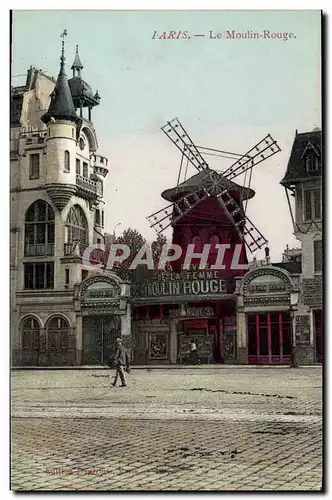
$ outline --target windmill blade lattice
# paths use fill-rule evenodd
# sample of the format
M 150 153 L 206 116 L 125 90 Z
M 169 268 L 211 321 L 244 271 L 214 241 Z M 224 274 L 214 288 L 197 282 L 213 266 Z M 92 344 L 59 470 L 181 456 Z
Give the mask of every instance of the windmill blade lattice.
M 182 217 L 188 213 L 202 201 L 211 195 L 206 188 L 200 188 L 200 189 L 188 195 L 181 198 L 175 202 L 147 217 L 151 228 L 155 228 L 156 232 L 160 234 L 170 226 L 179 221 Z
M 266 137 L 265 137 L 245 154 L 234 163 L 228 169 L 222 173 L 223 177 L 224 177 L 230 180 L 233 179 L 262 162 L 282 150 L 276 142 L 269 133 Z
M 177 222 L 201 202 L 209 197 L 216 197 L 224 210 L 239 236 L 252 253 L 267 244 L 267 240 L 247 216 L 240 200 L 240 206 L 230 193 L 233 186 L 230 181 L 243 173 L 250 171 L 250 184 L 252 168 L 282 150 L 277 143 L 269 134 L 238 159 L 225 171 L 220 175 L 210 168 L 178 119 L 175 118 L 160 128 L 181 152 L 184 157 L 200 172 L 206 172 L 205 176 L 201 179 L 202 187 L 170 204 L 165 208 L 156 212 L 147 218 L 153 228 L 159 233 Z M 243 185 L 242 190 L 247 189 Z
M 208 165 L 204 159 L 186 131 L 178 119 L 179 118 L 175 118 L 162 127 L 160 128 L 174 144 L 183 154 L 198 171 L 200 172 L 208 168 Z

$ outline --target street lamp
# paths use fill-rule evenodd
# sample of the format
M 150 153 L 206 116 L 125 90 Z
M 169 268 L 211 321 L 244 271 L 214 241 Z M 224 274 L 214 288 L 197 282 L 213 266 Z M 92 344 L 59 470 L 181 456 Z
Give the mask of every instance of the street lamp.
M 299 290 L 295 290 L 290 293 L 290 300 L 291 330 L 291 343 L 292 347 L 291 358 L 291 367 L 294 368 L 298 367 L 298 365 L 295 358 L 295 345 L 296 341 L 295 334 L 294 320 L 295 316 L 295 312 L 296 312 L 299 299 Z
M 113 233 L 115 237 L 115 230 L 118 226 L 122 224 L 120 221 L 119 223 L 118 223 L 114 226 Z

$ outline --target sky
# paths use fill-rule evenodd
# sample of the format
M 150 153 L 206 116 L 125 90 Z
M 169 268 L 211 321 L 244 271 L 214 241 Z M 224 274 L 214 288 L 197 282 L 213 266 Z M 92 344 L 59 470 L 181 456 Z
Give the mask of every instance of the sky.
M 244 154 L 269 132 L 278 142 L 282 151 L 254 168 L 250 185 L 257 194 L 248 202 L 247 215 L 268 240 L 272 261 L 279 261 L 286 245 L 299 247 L 300 243 L 294 238 L 291 218 L 284 189 L 279 183 L 285 172 L 296 130 L 305 132 L 321 126 L 321 38 L 320 11 L 258 11 L 13 11 L 12 64 L 13 85 L 21 84 L 30 65 L 36 66 L 55 78 L 58 74 L 62 31 L 67 28 L 66 49 L 66 68 L 69 79 L 77 43 L 84 68 L 81 76 L 101 95 L 101 104 L 92 111 L 92 120 L 98 136 L 99 152 L 108 158 L 110 170 L 105 184 L 106 214 L 106 231 L 119 234 L 128 227 L 136 228 L 150 242 L 156 235 L 145 217 L 167 205 L 161 197 L 161 192 L 176 185 L 181 154 L 159 128 L 177 116 L 196 145 Z M 233 31 L 244 34 L 250 32 L 293 33 L 292 39 L 250 38 L 229 39 L 226 31 Z M 158 39 L 159 34 L 170 31 L 188 31 L 189 39 Z M 230 166 L 232 160 L 206 157 L 211 167 L 222 171 Z M 221 34 L 221 38 L 210 38 L 210 31 Z M 254 255 L 260 259 L 265 255 L 262 249 Z M 196 173 L 194 167 L 189 167 L 188 177 Z M 193 34 L 206 34 L 195 38 Z M 169 229 L 165 234 L 171 239 Z

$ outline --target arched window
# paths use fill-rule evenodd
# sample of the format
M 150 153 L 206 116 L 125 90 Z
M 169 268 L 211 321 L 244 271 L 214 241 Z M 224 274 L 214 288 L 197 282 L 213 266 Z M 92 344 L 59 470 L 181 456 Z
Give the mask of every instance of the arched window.
M 21 361 L 23 365 L 38 366 L 39 362 L 40 344 L 40 325 L 38 321 L 34 317 L 29 317 L 24 320 L 21 326 L 21 339 L 22 337 L 21 346 L 22 346 L 21 353 Z
M 64 153 L 64 171 L 69 172 L 70 172 L 70 155 L 69 151 L 66 150 Z
M 54 212 L 49 204 L 42 200 L 38 200 L 31 205 L 26 212 L 25 221 L 25 256 L 39 256 L 54 255 L 55 229 L 54 216 Z
M 87 247 L 88 243 L 88 225 L 86 217 L 82 209 L 79 205 L 74 205 L 70 210 L 68 214 L 66 222 L 67 234 L 67 243 L 72 245 L 77 242 L 79 245 L 81 252 Z

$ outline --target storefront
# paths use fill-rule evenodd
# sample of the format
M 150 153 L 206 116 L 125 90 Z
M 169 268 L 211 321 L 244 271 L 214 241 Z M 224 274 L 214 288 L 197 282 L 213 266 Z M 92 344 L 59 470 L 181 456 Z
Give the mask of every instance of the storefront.
M 133 286 L 133 316 L 132 320 L 133 338 L 134 364 L 170 364 L 177 363 L 182 364 L 188 362 L 190 342 L 194 341 L 197 347 L 199 356 L 203 363 L 235 362 L 236 358 L 236 305 L 235 284 L 234 280 L 221 279 L 217 272 L 209 271 L 179 273 L 171 272 L 163 275 L 160 279 L 151 279 L 140 285 L 139 297 Z
M 247 352 L 247 364 L 290 364 L 292 351 L 295 340 L 293 332 L 293 317 L 290 299 L 291 293 L 298 285 L 286 271 L 272 266 L 265 266 L 247 273 L 241 282 L 238 303 L 238 320 L 243 330 L 238 332 L 238 337 L 242 339 L 242 362 L 245 362 L 245 352 Z
M 287 364 L 291 361 L 292 345 L 292 329 L 290 314 L 286 312 L 262 313 L 248 314 L 247 318 L 248 340 L 248 364 Z
M 129 295 L 130 291 L 129 284 L 120 280 L 119 276 L 99 276 L 101 275 L 84 280 L 78 288 L 75 294 L 75 306 L 77 318 L 77 336 L 80 341 L 77 349 L 81 351 L 81 363 L 84 365 L 105 365 L 112 355 L 117 337 L 122 337 L 126 345 L 131 346 L 130 312 Z

